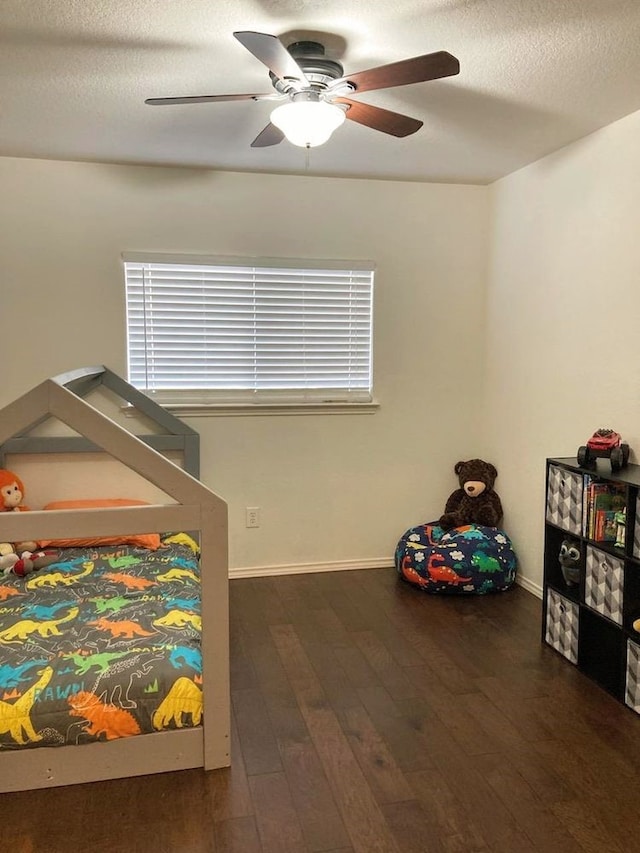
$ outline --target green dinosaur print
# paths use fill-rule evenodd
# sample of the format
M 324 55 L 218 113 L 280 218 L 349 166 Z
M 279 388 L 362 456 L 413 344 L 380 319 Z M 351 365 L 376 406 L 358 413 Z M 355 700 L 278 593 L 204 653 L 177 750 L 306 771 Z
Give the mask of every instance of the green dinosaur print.
M 130 654 L 130 650 L 125 652 L 113 653 L 106 652 L 97 654 L 83 655 L 76 653 L 65 654 L 64 657 L 68 659 L 72 659 L 76 667 L 76 675 L 86 675 L 91 669 L 95 669 L 98 673 L 102 674 L 108 669 L 112 662 Z
M 103 613 L 109 611 L 118 612 L 127 605 L 131 603 L 131 599 L 128 599 L 123 596 L 117 596 L 109 599 L 103 598 L 94 598 L 89 599 L 96 604 L 96 613 Z
M 480 572 L 494 573 L 501 571 L 502 568 L 500 562 L 496 559 L 487 555 L 481 551 L 476 551 L 473 555 L 472 560 L 472 564 L 477 567 Z
M 461 537 L 465 540 L 471 540 L 475 539 L 482 540 L 485 538 L 485 534 L 482 531 L 472 528 L 461 533 Z
M 141 562 L 140 558 L 129 555 L 125 555 L 120 557 L 110 557 L 108 560 L 110 566 L 115 569 L 131 567 L 137 565 Z

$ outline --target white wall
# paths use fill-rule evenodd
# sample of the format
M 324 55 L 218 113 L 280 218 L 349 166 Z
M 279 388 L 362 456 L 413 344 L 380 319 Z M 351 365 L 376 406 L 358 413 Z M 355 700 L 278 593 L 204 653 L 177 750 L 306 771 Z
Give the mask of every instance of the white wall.
M 231 566 L 236 567 L 389 559 L 399 535 L 409 526 L 438 516 L 456 484 L 452 469 L 456 460 L 479 454 L 481 432 L 479 417 L 483 363 L 488 190 L 475 187 L 217 173 L 206 171 L 80 164 L 0 158 L 0 303 L 6 336 L 0 406 L 46 377 L 85 364 L 104 363 L 121 373 L 125 370 L 124 297 L 120 253 L 139 250 L 254 256 L 369 259 L 377 264 L 375 303 L 375 379 L 380 411 L 371 415 L 191 419 L 190 424 L 202 434 L 202 479 L 229 502 Z M 262 507 L 262 526 L 255 531 L 244 528 L 244 507 Z
M 544 505 L 544 464 L 547 456 L 573 456 L 597 427 L 613 427 L 630 442 L 634 462 L 640 455 L 640 111 L 494 184 L 491 189 L 493 222 L 487 309 L 486 421 L 491 451 L 501 472 L 500 492 L 507 509 L 506 522 L 521 555 L 521 573 L 533 583 L 541 585 Z

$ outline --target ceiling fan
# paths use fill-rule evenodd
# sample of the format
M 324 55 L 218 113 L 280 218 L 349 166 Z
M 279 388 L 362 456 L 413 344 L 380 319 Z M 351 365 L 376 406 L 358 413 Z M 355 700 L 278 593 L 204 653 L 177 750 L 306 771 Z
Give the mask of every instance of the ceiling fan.
M 324 45 L 314 41 L 299 41 L 287 47 L 275 36 L 251 31 L 234 32 L 235 38 L 269 69 L 269 74 L 274 91 L 265 93 L 191 96 L 146 99 L 145 104 L 166 105 L 249 100 L 285 101 L 282 105 L 273 110 L 270 121 L 252 142 L 251 147 L 258 148 L 276 145 L 286 138 L 293 143 L 307 148 L 322 144 L 346 118 L 376 130 L 398 137 L 404 137 L 414 133 L 423 125 L 422 121 L 378 107 L 352 100 L 351 95 L 363 92 L 427 81 L 459 74 L 459 60 L 444 50 L 346 75 L 340 62 L 325 57 Z

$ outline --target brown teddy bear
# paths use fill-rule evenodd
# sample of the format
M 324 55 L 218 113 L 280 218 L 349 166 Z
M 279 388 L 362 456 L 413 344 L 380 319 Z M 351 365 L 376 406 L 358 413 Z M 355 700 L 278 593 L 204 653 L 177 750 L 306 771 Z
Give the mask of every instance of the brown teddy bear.
M 499 496 L 492 488 L 497 475 L 497 470 L 492 464 L 479 459 L 458 462 L 453 469 L 459 478 L 460 488 L 453 492 L 447 500 L 444 513 L 438 521 L 438 525 L 446 530 L 472 523 L 494 527 L 498 526 L 503 516 L 502 506 Z

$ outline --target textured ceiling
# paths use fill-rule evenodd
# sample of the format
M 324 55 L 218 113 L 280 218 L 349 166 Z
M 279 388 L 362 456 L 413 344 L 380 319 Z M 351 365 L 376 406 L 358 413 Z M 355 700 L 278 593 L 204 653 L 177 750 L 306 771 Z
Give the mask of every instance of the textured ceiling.
M 487 183 L 640 108 L 640 1 L 632 0 L 323 0 L 88 0 L 0 0 L 0 155 L 54 159 L 209 167 L 215 169 L 429 181 Z M 146 97 L 270 91 L 267 69 L 231 35 L 238 29 L 277 34 L 285 44 L 313 35 L 325 45 L 327 55 L 340 61 L 349 73 L 439 50 L 447 50 L 459 59 L 462 70 L 457 77 L 361 94 L 359 100 L 418 118 L 425 124 L 415 135 L 399 139 L 347 121 L 325 146 L 306 152 L 285 142 L 272 148 L 252 149 L 249 144 L 267 123 L 273 104 L 250 101 L 158 107 L 143 104 Z

